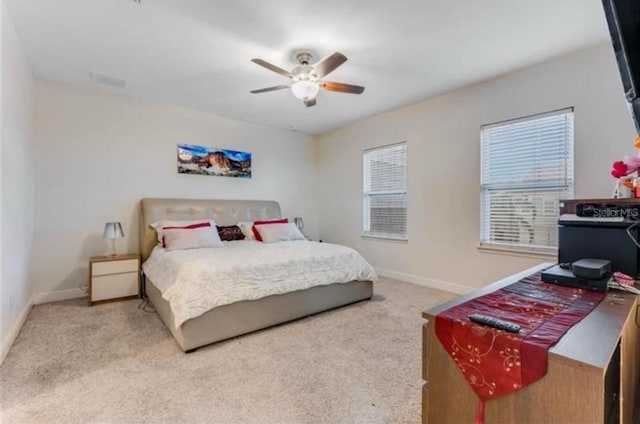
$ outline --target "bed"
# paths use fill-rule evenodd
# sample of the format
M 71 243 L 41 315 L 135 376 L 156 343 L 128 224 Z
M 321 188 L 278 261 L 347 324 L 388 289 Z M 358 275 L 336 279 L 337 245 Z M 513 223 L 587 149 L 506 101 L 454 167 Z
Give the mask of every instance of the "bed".
M 198 316 L 186 320 L 180 315 L 177 320 L 169 301 L 163 299 L 162 284 L 157 285 L 146 275 L 144 279 L 144 292 L 183 351 L 190 352 L 202 346 L 328 310 L 371 298 L 373 291 L 373 278 L 365 280 L 357 280 L 320 285 L 281 294 L 275 294 L 253 300 L 243 300 L 214 307 Z M 218 225 L 233 225 L 241 221 L 281 218 L 280 206 L 276 201 L 244 200 L 172 199 L 146 198 L 140 201 L 140 212 L 139 243 L 143 262 L 147 261 L 158 243 L 156 233 L 150 224 L 162 220 L 214 219 Z M 176 321 L 182 324 L 175 326 Z

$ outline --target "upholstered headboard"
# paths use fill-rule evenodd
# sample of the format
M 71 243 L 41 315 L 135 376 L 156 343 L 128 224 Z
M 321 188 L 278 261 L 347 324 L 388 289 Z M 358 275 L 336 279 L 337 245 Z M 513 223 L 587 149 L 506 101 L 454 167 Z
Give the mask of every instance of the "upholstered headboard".
M 280 206 L 277 201 L 242 200 L 174 199 L 164 198 L 145 198 L 140 201 L 140 215 L 139 246 L 143 262 L 147 259 L 157 242 L 155 230 L 148 225 L 161 220 L 186 220 L 206 218 L 213 218 L 218 225 L 233 225 L 241 221 L 250 221 L 277 218 L 281 216 Z

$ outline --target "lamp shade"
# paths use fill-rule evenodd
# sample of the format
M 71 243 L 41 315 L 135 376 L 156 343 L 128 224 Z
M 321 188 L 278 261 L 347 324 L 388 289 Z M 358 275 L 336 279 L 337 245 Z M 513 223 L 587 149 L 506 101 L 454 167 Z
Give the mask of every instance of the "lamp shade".
M 124 237 L 124 233 L 120 222 L 106 222 L 103 233 L 103 238 L 108 238 L 112 239 Z
M 317 83 L 307 80 L 302 80 L 295 83 L 291 86 L 291 90 L 296 97 L 302 100 L 309 100 L 315 98 L 319 91 L 319 87 Z

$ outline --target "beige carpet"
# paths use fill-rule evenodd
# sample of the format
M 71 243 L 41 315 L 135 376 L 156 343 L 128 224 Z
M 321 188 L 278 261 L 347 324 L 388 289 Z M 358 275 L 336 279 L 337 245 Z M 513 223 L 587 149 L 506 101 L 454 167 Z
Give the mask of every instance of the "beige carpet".
M 183 354 L 156 314 L 142 311 L 135 300 L 88 307 L 84 299 L 35 306 L 14 345 L 0 369 L 0 422 L 5 423 L 366 423 L 418 424 L 420 420 L 421 360 L 421 311 L 451 298 L 451 294 L 383 278 L 375 287 L 374 299 L 202 348 L 191 354 Z

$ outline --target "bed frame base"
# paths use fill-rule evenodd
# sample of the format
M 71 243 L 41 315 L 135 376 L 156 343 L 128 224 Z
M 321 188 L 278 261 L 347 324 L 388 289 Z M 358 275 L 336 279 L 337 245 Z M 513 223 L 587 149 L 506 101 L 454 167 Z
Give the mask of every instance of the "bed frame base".
M 187 321 L 177 329 L 174 324 L 174 317 L 168 303 L 151 281 L 146 278 L 146 294 L 164 323 L 173 335 L 182 350 L 189 353 L 203 346 L 304 317 L 371 298 L 373 294 L 373 283 L 369 281 L 354 281 L 347 283 L 336 283 L 278 295 L 269 296 L 261 299 L 239 302 L 215 308 L 196 318 Z

